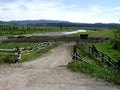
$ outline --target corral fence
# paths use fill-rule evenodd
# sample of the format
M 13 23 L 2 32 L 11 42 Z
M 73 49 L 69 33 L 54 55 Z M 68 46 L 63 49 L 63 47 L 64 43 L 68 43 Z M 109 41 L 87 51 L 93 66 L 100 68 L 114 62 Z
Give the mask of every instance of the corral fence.
M 0 59 L 4 60 L 2 61 L 4 62 L 11 63 L 15 62 L 14 63 L 22 61 L 21 60 L 21 55 L 25 53 L 29 53 L 33 51 L 43 49 L 47 46 L 52 44 L 53 42 L 54 44 L 54 40 L 49 40 L 51 41 L 39 43 L 36 45 L 32 47 L 27 47 L 21 48 L 17 46 L 15 47 L 17 48 L 9 49 L 0 49 Z

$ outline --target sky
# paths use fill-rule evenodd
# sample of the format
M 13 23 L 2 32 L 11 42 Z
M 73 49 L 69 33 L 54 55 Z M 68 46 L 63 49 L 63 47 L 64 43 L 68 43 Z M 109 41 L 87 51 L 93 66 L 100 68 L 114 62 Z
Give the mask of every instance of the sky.
M 56 20 L 61 20 L 73 22 L 86 23 L 120 23 L 120 0 L 0 0 L 0 20 L 2 21 L 19 20 L 37 20 L 41 19 Z

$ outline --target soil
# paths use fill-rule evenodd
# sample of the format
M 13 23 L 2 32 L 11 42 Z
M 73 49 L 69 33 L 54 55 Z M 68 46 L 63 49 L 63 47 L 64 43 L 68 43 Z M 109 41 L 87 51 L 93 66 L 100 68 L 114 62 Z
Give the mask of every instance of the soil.
M 68 43 L 70 44 L 65 44 L 61 45 L 54 49 L 53 49 L 42 57 L 32 61 L 28 62 L 13 64 L 8 64 L 0 65 L 0 90 L 120 90 L 120 86 L 109 83 L 102 80 L 96 79 L 97 78 L 92 78 L 88 76 L 81 73 L 77 73 L 73 72 L 66 68 L 66 65 L 72 60 L 71 53 L 71 48 L 73 45 L 73 43 Z

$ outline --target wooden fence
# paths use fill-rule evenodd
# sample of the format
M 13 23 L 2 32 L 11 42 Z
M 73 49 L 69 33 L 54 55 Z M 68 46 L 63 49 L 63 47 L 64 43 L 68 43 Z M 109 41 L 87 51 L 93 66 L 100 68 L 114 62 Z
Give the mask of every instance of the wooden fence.
M 77 45 L 74 45 L 73 48 L 73 52 L 72 57 L 73 55 L 72 59 L 76 61 L 77 60 L 84 62 L 88 64 L 91 64 L 89 63 L 81 57 L 78 51 L 79 47 L 78 49 Z
M 99 62 L 100 65 L 105 66 L 112 67 L 118 69 L 120 69 L 120 60 L 116 60 L 110 56 L 99 50 L 93 45 L 91 47 L 90 45 L 88 49 L 90 49 L 86 51 L 88 51 L 88 55 L 92 56 L 93 57 L 98 61 L 95 62 Z M 77 45 L 74 45 L 73 50 L 73 56 L 72 54 L 73 58 L 71 59 L 76 60 L 84 61 L 85 63 L 89 63 L 85 61 L 87 60 L 83 60 L 79 54 L 78 51 L 80 48 L 83 48 L 81 47 L 77 47 Z M 88 48 L 84 48 L 82 49 L 86 49 Z
M 25 53 L 29 53 L 33 51 L 42 49 L 49 45 L 50 45 L 55 41 L 51 40 L 47 42 L 40 43 L 32 47 L 27 47 L 21 48 L 17 46 L 16 48 L 12 49 L 0 49 L 0 52 L 3 53 L 7 53 L 5 54 L 0 54 L 2 58 L 3 57 L 6 56 L 5 59 L 6 60 L 8 60 L 8 56 L 10 58 L 16 59 L 14 60 L 15 64 L 16 62 L 20 62 L 21 60 L 21 55 Z M 8 53 L 9 53 L 9 54 L 8 55 Z M 7 62 L 8 62 L 9 61 L 7 61 Z
M 91 45 L 93 46 L 89 46 L 89 54 L 91 55 L 101 63 L 104 65 L 104 64 L 110 67 L 119 68 L 120 66 L 120 61 L 118 60 L 116 60 L 110 56 L 101 51 L 94 46 L 96 45 Z

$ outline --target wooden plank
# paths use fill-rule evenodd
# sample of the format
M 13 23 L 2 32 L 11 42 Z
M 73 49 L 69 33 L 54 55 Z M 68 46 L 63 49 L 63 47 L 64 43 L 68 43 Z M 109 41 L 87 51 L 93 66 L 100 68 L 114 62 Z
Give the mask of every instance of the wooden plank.
M 16 50 L 14 49 L 0 49 L 0 52 L 14 52 Z

